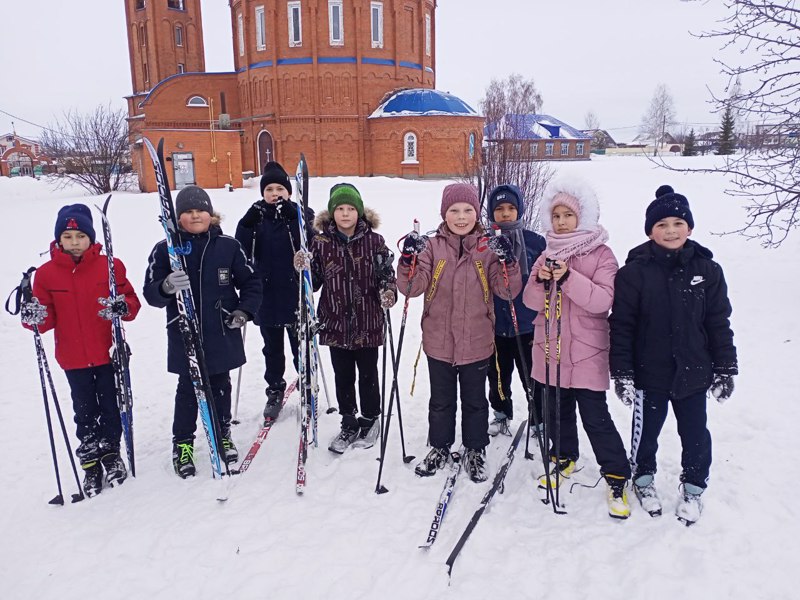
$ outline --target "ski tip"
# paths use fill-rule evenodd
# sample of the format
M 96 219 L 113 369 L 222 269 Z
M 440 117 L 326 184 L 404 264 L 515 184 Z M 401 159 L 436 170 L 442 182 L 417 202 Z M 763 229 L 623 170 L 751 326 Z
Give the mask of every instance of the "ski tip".
M 48 503 L 48 504 L 53 505 L 59 505 L 63 506 L 64 505 L 64 501 L 63 496 L 60 494 L 52 498 Z

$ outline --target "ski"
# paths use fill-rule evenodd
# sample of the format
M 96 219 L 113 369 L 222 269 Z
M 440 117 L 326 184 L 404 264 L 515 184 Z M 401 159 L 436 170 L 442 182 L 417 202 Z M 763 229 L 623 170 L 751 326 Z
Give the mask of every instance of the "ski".
M 212 467 L 212 477 L 222 478 L 222 464 L 229 475 L 227 462 L 221 459 L 219 430 L 216 421 L 213 395 L 210 391 L 201 341 L 199 324 L 191 287 L 176 295 L 179 315 L 179 326 L 182 336 L 189 365 L 189 374 L 191 378 L 208 445 Z M 177 225 L 177 219 L 165 171 L 163 153 L 163 137 L 159 142 L 157 151 L 149 140 L 144 136 L 143 141 L 153 163 L 161 210 L 160 220 L 164 230 L 171 267 L 173 271 L 185 271 L 185 259 L 174 246 L 176 240 L 180 246 L 180 238 Z M 226 495 L 217 499 L 223 501 L 227 499 Z
M 491 487 L 486 493 L 461 536 L 454 547 L 446 562 L 449 577 L 452 573 L 453 566 L 460 552 L 463 548 L 494 495 L 498 492 L 503 493 L 504 489 L 504 480 L 513 461 L 515 451 L 520 441 L 523 434 L 527 429 L 527 420 L 524 420 L 519 426 L 514 437 L 507 450 L 506 455 L 495 476 Z
M 429 549 L 435 542 L 437 538 L 450 500 L 454 491 L 457 479 L 462 469 L 462 463 L 461 458 L 463 454 L 463 447 L 461 452 L 451 452 L 450 457 L 450 464 L 443 488 L 438 501 L 426 542 L 418 546 L 423 549 Z
M 112 313 L 112 362 L 117 396 L 117 400 L 126 448 L 129 469 L 132 476 L 136 477 L 134 451 L 133 408 L 133 398 L 129 365 L 131 352 L 126 340 L 122 320 L 119 316 Z M 101 214 L 105 250 L 108 264 L 109 304 L 117 299 L 116 271 L 115 267 L 111 229 L 107 211 L 112 195 L 108 195 L 102 208 L 95 205 Z
M 238 469 L 232 471 L 232 474 L 241 474 L 248 470 L 253 460 L 263 444 L 276 420 L 275 418 L 266 418 L 255 440 L 246 454 Z M 283 408 L 291 394 L 298 388 L 298 378 L 291 382 L 284 392 L 281 408 Z

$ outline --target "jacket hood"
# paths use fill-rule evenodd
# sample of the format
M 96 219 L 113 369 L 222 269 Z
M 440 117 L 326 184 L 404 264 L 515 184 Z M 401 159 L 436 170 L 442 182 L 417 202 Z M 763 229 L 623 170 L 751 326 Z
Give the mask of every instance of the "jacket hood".
M 543 195 L 539 210 L 539 219 L 543 232 L 552 232 L 552 223 L 551 214 L 559 194 L 565 194 L 572 197 L 577 204 L 578 212 L 578 230 L 587 230 L 592 231 L 596 230 L 599 224 L 600 210 L 598 197 L 592 188 L 582 180 L 571 177 L 557 179 L 548 185 Z
M 379 228 L 381 224 L 381 220 L 378 214 L 375 210 L 365 206 L 364 209 L 364 215 L 358 220 L 363 220 L 370 229 L 375 230 Z M 323 210 L 315 217 L 314 228 L 318 231 L 325 231 L 329 224 L 333 224 L 333 217 L 327 210 Z
M 657 250 L 655 241 L 649 240 L 630 250 L 626 259 L 625 264 L 636 262 L 646 262 L 655 258 L 654 252 Z M 690 257 L 694 255 L 710 260 L 713 259 L 713 253 L 709 249 L 688 238 L 682 251 L 685 255 Z

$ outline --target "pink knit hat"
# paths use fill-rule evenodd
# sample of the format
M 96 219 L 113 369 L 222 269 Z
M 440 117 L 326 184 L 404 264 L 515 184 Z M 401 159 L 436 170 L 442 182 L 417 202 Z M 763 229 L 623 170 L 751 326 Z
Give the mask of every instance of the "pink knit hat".
M 568 208 L 573 211 L 578 218 L 578 222 L 580 222 L 581 210 L 581 205 L 578 199 L 574 196 L 564 191 L 560 191 L 552 198 L 550 205 L 550 211 L 552 217 L 552 212 L 555 208 L 555 207 L 560 205 Z
M 477 188 L 473 185 L 465 183 L 454 183 L 446 186 L 443 191 L 440 213 L 443 220 L 448 209 L 455 203 L 464 202 L 469 204 L 475 209 L 476 213 L 480 213 L 480 208 L 478 192 Z

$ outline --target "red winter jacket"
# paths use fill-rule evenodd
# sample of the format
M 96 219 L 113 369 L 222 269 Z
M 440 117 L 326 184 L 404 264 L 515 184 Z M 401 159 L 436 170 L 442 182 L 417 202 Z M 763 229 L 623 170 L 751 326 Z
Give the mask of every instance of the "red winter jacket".
M 102 245 L 96 242 L 84 254 L 80 262 L 75 263 L 71 255 L 63 252 L 54 241 L 50 249 L 51 259 L 36 271 L 33 284 L 33 294 L 47 309 L 47 317 L 38 329 L 43 333 L 55 327 L 55 354 L 58 364 L 65 370 L 87 368 L 111 363 L 109 350 L 112 344 L 111 323 L 97 314 L 103 308 L 98 302 L 98 298 L 109 296 L 107 256 L 100 254 Z M 134 319 L 142 305 L 127 278 L 125 268 L 120 260 L 114 259 L 118 294 L 125 296 L 129 312 L 122 320 L 129 321 Z

